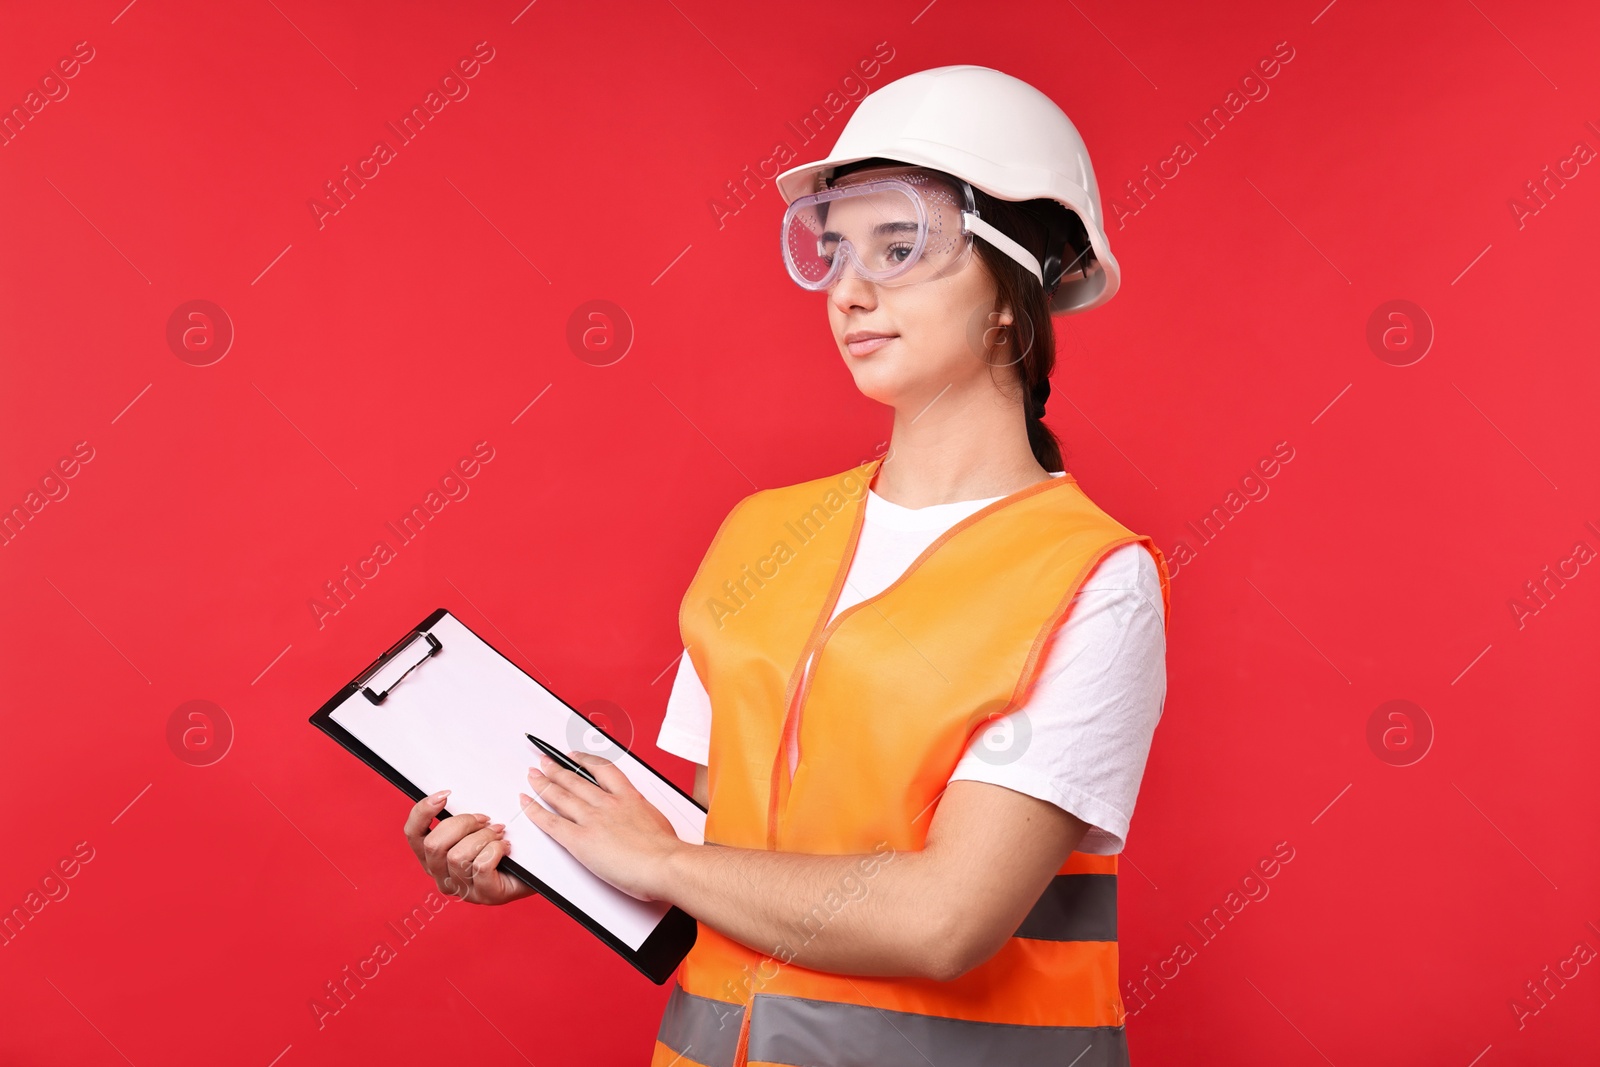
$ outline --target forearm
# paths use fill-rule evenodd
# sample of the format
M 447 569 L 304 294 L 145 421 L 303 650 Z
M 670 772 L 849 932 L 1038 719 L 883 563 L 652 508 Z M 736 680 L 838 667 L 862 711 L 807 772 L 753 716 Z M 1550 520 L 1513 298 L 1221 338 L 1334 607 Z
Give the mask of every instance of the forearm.
M 815 855 L 686 843 L 670 860 L 661 896 L 724 935 L 783 964 L 793 962 L 812 969 L 834 973 L 881 976 L 928 976 L 937 972 L 943 934 L 939 893 L 926 876 L 928 869 L 923 852 L 899 852 L 884 845 L 871 854 Z

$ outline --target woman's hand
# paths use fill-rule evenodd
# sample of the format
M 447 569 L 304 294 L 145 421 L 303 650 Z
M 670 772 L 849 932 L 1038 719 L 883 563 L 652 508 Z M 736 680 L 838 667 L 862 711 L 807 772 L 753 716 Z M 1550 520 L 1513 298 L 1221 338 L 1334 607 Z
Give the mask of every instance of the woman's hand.
M 467 902 L 486 905 L 505 904 L 532 894 L 534 890 L 519 880 L 496 869 L 498 862 L 510 851 L 503 824 L 490 824 L 487 816 L 479 814 L 458 814 L 442 820 L 430 831 L 428 826 L 441 810 L 448 796 L 448 790 L 416 802 L 405 823 L 405 833 L 414 853 L 442 892 Z
M 540 769 L 530 769 L 528 779 L 539 800 L 519 793 L 525 815 L 591 871 L 621 891 L 640 900 L 666 899 L 666 862 L 683 844 L 668 818 L 636 789 L 626 775 L 611 761 L 589 753 L 569 751 L 568 755 L 595 775 L 599 786 L 541 754 Z M 545 809 L 541 800 L 555 810 Z

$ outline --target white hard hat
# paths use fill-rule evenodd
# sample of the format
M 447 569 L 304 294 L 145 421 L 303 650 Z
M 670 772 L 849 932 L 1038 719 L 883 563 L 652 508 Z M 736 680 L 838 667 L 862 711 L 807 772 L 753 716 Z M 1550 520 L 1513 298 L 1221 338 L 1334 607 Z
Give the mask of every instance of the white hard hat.
M 1000 200 L 1051 199 L 1073 211 L 1084 225 L 1097 264 L 1085 276 L 1074 267 L 1064 275 L 1049 304 L 1056 315 L 1088 310 L 1107 302 L 1119 288 L 1120 271 L 1105 233 L 1097 184 L 1085 144 L 1071 120 L 1049 97 L 1024 81 L 993 69 L 974 65 L 951 65 L 919 71 L 887 84 L 866 96 L 848 121 L 827 158 L 788 169 L 777 176 L 776 185 L 786 204 L 823 188 L 837 166 L 878 157 L 945 172 Z

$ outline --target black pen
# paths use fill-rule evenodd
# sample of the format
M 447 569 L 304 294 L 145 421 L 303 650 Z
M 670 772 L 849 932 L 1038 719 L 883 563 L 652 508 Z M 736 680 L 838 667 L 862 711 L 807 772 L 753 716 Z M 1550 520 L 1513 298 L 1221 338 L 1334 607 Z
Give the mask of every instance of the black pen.
M 596 786 L 600 785 L 592 773 L 563 753 L 530 733 L 525 733 L 526 737 L 543 752 L 563 767 L 581 775 Z

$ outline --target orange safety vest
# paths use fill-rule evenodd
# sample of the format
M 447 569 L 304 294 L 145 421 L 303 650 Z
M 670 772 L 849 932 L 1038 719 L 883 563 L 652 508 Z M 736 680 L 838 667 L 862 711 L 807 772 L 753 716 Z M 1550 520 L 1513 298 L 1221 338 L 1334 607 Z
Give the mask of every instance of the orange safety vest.
M 681 603 L 681 636 L 714 708 L 708 764 L 708 844 L 861 858 L 839 887 L 798 922 L 788 945 L 755 951 L 700 922 L 696 942 L 677 972 L 654 1047 L 652 1067 L 761 1067 L 772 1065 L 1068 1064 L 1105 1067 L 1127 1063 L 1116 937 L 1116 857 L 1072 852 L 1018 929 L 995 956 L 954 980 L 833 974 L 790 962 L 809 937 L 897 851 L 922 849 L 938 798 L 976 731 L 1026 703 L 1051 637 L 1087 575 L 1112 548 L 1139 541 L 1154 555 L 1160 575 L 1165 620 L 1170 583 L 1163 555 L 1150 538 L 1133 534 L 1090 502 L 1070 474 L 1036 483 L 984 507 L 943 532 L 888 588 L 830 620 L 863 526 L 866 493 L 881 459 L 833 476 L 749 495 L 724 520 Z M 786 738 L 798 739 L 798 764 L 790 777 Z

